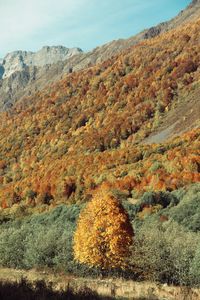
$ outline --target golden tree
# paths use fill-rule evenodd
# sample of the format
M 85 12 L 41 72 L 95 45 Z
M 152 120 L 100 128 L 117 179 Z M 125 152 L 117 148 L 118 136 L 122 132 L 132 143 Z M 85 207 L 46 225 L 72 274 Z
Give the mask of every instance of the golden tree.
M 76 260 L 87 265 L 99 267 L 103 269 L 118 268 L 124 268 L 126 265 L 126 261 L 129 253 L 129 249 L 133 241 L 133 230 L 128 215 L 119 201 L 114 196 L 102 191 L 99 191 L 83 210 L 80 215 L 77 226 L 77 229 L 74 236 L 74 256 Z

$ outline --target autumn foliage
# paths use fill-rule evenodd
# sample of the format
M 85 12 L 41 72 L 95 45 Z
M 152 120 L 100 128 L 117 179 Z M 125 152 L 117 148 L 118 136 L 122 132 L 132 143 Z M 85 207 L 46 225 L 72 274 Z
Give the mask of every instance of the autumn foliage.
M 87 265 L 92 266 L 99 267 L 103 269 L 122 268 L 126 266 L 126 259 L 129 253 L 129 249 L 133 241 L 133 230 L 129 220 L 129 218 L 123 207 L 117 199 L 113 196 L 102 191 L 97 193 L 93 199 L 87 205 L 80 215 L 76 231 L 74 237 L 74 255 L 76 260 Z
M 200 87 L 200 29 L 200 20 L 168 32 L 153 39 L 144 41 L 137 45 L 102 63 L 87 69 L 69 74 L 62 80 L 31 96 L 18 101 L 9 112 L 0 112 L 0 204 L 4 209 L 21 204 L 28 207 L 51 206 L 61 203 L 74 203 L 87 202 L 91 197 L 91 193 L 104 182 L 119 190 L 124 191 L 131 197 L 134 190 L 139 195 L 146 191 L 153 190 L 171 191 L 191 183 L 200 182 L 200 130 L 196 122 L 196 129 L 160 145 L 147 145 L 142 143 L 173 110 L 178 105 L 182 103 L 182 107 L 190 101 L 188 97 L 194 93 L 194 99 L 198 98 Z M 198 113 L 197 100 L 191 114 L 188 119 L 194 118 Z M 183 131 L 191 127 L 187 123 Z M 182 114 L 176 117 L 181 120 Z M 194 121 L 198 121 L 198 115 Z

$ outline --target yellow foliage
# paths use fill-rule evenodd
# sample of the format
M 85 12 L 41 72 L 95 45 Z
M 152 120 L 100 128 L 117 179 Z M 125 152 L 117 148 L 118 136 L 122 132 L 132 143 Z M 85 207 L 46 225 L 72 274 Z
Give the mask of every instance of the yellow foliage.
M 113 196 L 100 190 L 87 205 L 80 215 L 76 231 L 74 237 L 74 256 L 76 260 L 87 265 L 99 267 L 103 269 L 118 268 L 124 268 L 126 265 L 126 260 L 129 253 L 129 248 L 133 241 L 133 230 L 128 215 L 119 201 Z

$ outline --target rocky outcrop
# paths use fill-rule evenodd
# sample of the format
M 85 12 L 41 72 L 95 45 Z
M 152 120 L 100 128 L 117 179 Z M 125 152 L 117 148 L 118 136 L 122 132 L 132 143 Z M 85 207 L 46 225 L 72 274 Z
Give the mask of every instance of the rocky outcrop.
M 3 79 L 7 78 L 16 72 L 25 70 L 27 66 L 33 66 L 42 67 L 49 64 L 51 65 L 60 61 L 63 61 L 72 57 L 73 56 L 82 52 L 82 50 L 78 48 L 74 48 L 70 49 L 62 46 L 56 46 L 50 47 L 45 45 L 42 49 L 37 52 L 19 51 L 17 51 L 7 54 L 4 59 L 0 62 L 1 66 L 0 66 L 3 71 L 3 75 L 1 71 L 0 72 L 1 76 Z
M 11 107 L 13 103 L 23 96 L 31 95 L 36 91 L 42 89 L 49 84 L 62 78 L 65 74 L 83 69 L 102 62 L 128 48 L 146 39 L 153 38 L 180 25 L 196 19 L 200 17 L 200 0 L 194 0 L 185 10 L 181 11 L 179 15 L 171 20 L 150 28 L 128 39 L 121 39 L 113 41 L 84 54 L 79 48 L 69 49 L 61 46 L 55 47 L 44 47 L 36 53 L 23 51 L 18 51 L 7 55 L 0 66 L 0 110 L 5 110 Z
M 5 71 L 4 67 L 0 64 L 0 80 L 2 78 Z

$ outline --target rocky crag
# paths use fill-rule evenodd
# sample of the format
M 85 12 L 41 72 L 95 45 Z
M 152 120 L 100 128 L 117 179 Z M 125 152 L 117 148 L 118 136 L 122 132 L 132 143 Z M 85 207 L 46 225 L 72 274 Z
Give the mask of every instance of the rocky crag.
M 26 69 L 27 66 L 38 67 L 42 67 L 46 65 L 50 65 L 70 58 L 73 56 L 82 52 L 82 50 L 78 48 L 74 48 L 70 49 L 62 46 L 54 46 L 50 47 L 45 45 L 42 49 L 37 52 L 23 51 L 15 51 L 6 55 L 4 59 L 0 61 L 1 66 L 3 70 L 2 78 L 4 79 L 9 77 L 14 73 L 18 71 L 22 71 Z

